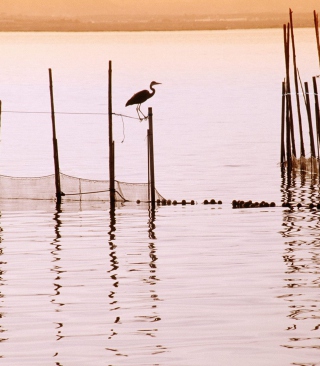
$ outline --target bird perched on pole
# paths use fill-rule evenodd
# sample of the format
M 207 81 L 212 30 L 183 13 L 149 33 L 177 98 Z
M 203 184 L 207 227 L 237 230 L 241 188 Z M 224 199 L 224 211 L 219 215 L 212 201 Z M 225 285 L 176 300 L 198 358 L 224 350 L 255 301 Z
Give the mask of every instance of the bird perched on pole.
M 148 90 L 144 90 L 140 91 L 135 94 L 127 101 L 126 106 L 137 104 L 136 110 L 140 121 L 147 118 L 140 109 L 141 104 L 143 103 L 150 98 L 155 94 L 155 90 L 152 86 L 157 85 L 162 84 L 154 81 L 153 81 L 152 81 L 150 85 L 151 92 Z M 143 115 L 143 119 L 139 113 L 139 112 Z

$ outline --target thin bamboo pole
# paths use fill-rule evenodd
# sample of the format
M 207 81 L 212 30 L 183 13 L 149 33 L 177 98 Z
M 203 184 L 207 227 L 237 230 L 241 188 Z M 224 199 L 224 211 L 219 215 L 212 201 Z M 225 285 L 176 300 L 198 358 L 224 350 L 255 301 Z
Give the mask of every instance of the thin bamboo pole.
M 152 208 L 154 209 L 155 207 L 155 182 L 154 161 L 154 157 L 153 136 L 153 118 L 152 109 L 150 106 L 148 109 L 149 130 L 150 141 L 149 145 L 149 149 L 150 153 L 149 152 L 150 158 L 150 181 L 151 193 L 150 195 Z
M 115 163 L 114 148 L 113 133 L 112 110 L 112 61 L 109 61 L 108 78 L 108 111 L 109 133 L 109 181 L 110 201 L 110 205 L 113 206 L 115 205 Z
M 317 152 L 318 164 L 319 180 L 320 178 L 320 154 L 319 150 L 320 138 L 320 124 L 319 105 L 318 91 L 316 77 L 313 77 L 313 88 L 314 92 L 315 110 L 316 123 L 317 139 L 316 137 L 317 143 Z
M 286 109 L 285 107 L 286 114 L 285 112 L 286 118 L 286 148 L 287 168 L 287 180 L 288 182 L 291 178 L 292 164 L 291 145 L 291 134 L 290 132 L 291 128 L 290 117 L 289 100 L 289 96 L 287 90 L 288 89 L 285 89 L 286 101 Z
M 58 144 L 56 136 L 55 119 L 54 101 L 53 92 L 52 71 L 50 67 L 49 72 L 50 93 L 51 109 L 52 128 L 53 138 L 53 154 L 54 158 L 55 178 L 56 194 L 57 204 L 61 204 L 61 197 L 63 194 L 61 191 L 60 174 L 59 161 L 58 148 Z
M 282 103 L 281 122 L 281 142 L 280 153 L 281 169 L 283 169 L 283 164 L 285 160 L 285 140 L 284 136 L 285 130 L 285 103 L 286 99 L 285 94 L 285 83 L 283 80 L 282 85 Z
M 290 9 L 289 8 L 290 20 L 291 39 L 292 45 L 292 54 L 294 69 L 294 79 L 296 98 L 298 117 L 299 126 L 300 142 L 300 152 L 301 156 L 305 157 L 305 152 L 303 136 L 302 122 L 300 105 L 299 92 L 298 78 L 297 71 L 296 58 L 295 43 L 294 38 L 293 23 L 292 10 Z
M 310 143 L 310 147 L 311 157 L 315 157 L 316 156 L 315 153 L 314 136 L 313 132 L 312 119 L 311 110 L 309 93 L 308 82 L 305 82 L 305 83 L 306 103 L 308 119 L 309 129 Z
M 287 27 L 284 23 L 283 27 L 284 33 L 284 42 L 285 54 L 286 76 L 286 84 L 287 106 L 289 110 L 288 116 L 289 114 L 290 130 L 291 140 L 292 154 L 296 157 L 295 139 L 294 134 L 293 121 L 292 104 L 291 97 L 290 76 L 290 71 L 289 73 L 290 65 L 290 61 L 289 63 L 290 57 L 290 30 L 289 23 Z
M 151 199 L 151 187 L 150 183 L 151 179 L 150 174 L 150 133 L 148 128 L 147 133 L 147 144 L 148 162 L 148 201 L 152 200 Z
M 315 10 L 314 11 L 314 23 L 316 36 L 317 48 L 318 53 L 319 65 L 320 67 L 320 48 L 319 31 L 319 27 L 318 16 L 318 12 L 317 14 Z

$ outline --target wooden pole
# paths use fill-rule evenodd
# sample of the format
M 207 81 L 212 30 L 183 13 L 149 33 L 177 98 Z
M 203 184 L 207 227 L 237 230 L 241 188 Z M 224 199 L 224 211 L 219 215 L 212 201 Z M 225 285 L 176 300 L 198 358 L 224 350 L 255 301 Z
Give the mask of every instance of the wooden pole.
M 311 156 L 314 157 L 316 156 L 315 151 L 314 141 L 314 137 L 312 123 L 311 109 L 310 102 L 309 91 L 308 86 L 308 82 L 305 82 L 306 101 L 306 105 L 308 118 L 309 130 L 310 142 L 310 146 Z
M 109 61 L 108 80 L 108 109 L 109 131 L 109 181 L 110 201 L 110 205 L 113 206 L 115 205 L 115 166 L 114 159 L 115 161 L 114 150 L 113 132 L 112 113 L 112 61 Z
M 154 162 L 154 157 L 153 136 L 153 118 L 152 109 L 150 106 L 148 109 L 149 130 L 149 140 L 150 138 L 149 146 L 150 176 L 150 193 L 151 203 L 153 210 L 155 207 L 155 183 Z
M 150 167 L 150 133 L 148 128 L 147 133 L 147 140 L 148 164 L 148 201 L 152 200 L 151 199 L 151 184 Z
M 295 139 L 294 134 L 293 119 L 292 106 L 291 97 L 290 78 L 289 67 L 290 63 L 289 61 L 290 57 L 290 53 L 289 51 L 290 47 L 290 42 L 289 23 L 288 26 L 284 25 L 283 27 L 284 31 L 284 43 L 285 53 L 286 75 L 286 84 L 287 106 L 289 110 L 288 116 L 289 114 L 290 130 L 291 138 L 292 154 L 296 157 Z
M 285 97 L 285 83 L 283 80 L 282 85 L 282 103 L 281 122 L 281 146 L 280 153 L 281 169 L 283 168 L 283 164 L 285 160 L 285 140 L 284 136 L 285 130 Z
M 290 19 L 291 40 L 292 42 L 292 53 L 294 69 L 294 80 L 295 86 L 296 98 L 298 117 L 299 126 L 300 142 L 300 152 L 301 156 L 305 157 L 305 152 L 303 136 L 302 122 L 300 105 L 299 94 L 299 90 L 298 79 L 296 61 L 295 43 L 294 38 L 293 24 L 292 11 L 293 10 L 289 9 Z
M 287 89 L 285 89 L 286 101 L 286 109 L 285 107 L 286 115 L 286 145 L 287 165 L 287 180 L 289 181 L 291 178 L 292 165 L 291 146 L 291 134 L 290 132 L 291 128 L 290 117 L 289 100 L 289 96 L 287 92 Z
M 320 48 L 319 31 L 318 14 L 314 9 L 314 21 L 316 37 L 317 47 L 319 63 L 319 67 L 320 65 Z
M 318 166 L 319 180 L 320 178 L 320 161 L 319 157 L 320 153 L 319 151 L 320 137 L 320 123 L 319 106 L 319 102 L 317 84 L 316 77 L 313 77 L 313 88 L 314 92 L 315 108 L 316 123 L 317 139 L 316 137 L 317 143 L 317 150 Z
M 60 176 L 59 160 L 58 149 L 58 144 L 56 136 L 55 119 L 54 101 L 53 94 L 53 93 L 52 71 L 50 67 L 49 72 L 50 93 L 51 107 L 52 131 L 53 133 L 53 154 L 54 158 L 55 178 L 56 194 L 57 204 L 61 204 L 61 196 L 63 195 L 61 191 Z

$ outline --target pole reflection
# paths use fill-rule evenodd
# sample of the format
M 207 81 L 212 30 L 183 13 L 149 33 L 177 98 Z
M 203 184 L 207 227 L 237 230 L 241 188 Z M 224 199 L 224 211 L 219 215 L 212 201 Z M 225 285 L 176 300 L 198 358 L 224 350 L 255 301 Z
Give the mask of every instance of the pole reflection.
M 282 195 L 282 202 L 289 202 L 292 206 L 283 210 L 283 228 L 280 233 L 286 240 L 284 246 L 283 260 L 286 266 L 282 299 L 288 303 L 288 324 L 286 330 L 288 334 L 288 340 L 281 346 L 290 349 L 298 349 L 320 350 L 320 337 L 316 331 L 320 328 L 320 299 L 319 295 L 320 277 L 320 211 L 315 207 L 319 201 L 319 187 L 316 175 L 301 174 L 290 177 L 283 176 L 281 189 Z M 299 366 L 310 364 L 310 360 L 303 362 L 293 362 L 292 364 Z M 293 357 L 306 357 L 304 352 L 302 356 L 295 353 Z M 298 203 L 302 204 L 301 208 L 296 207 Z M 309 208 L 312 202 L 315 208 Z
M 158 303 L 159 301 L 163 301 L 159 297 L 156 290 L 156 285 L 160 280 L 157 276 L 157 263 L 158 259 L 157 254 L 157 248 L 155 243 L 157 239 L 155 232 L 156 227 L 155 223 L 156 219 L 156 212 L 154 207 L 150 206 L 149 207 L 148 234 L 150 241 L 148 245 L 149 251 L 150 262 L 149 263 L 149 277 L 146 281 L 150 286 L 150 297 L 152 301 L 151 310 L 152 308 L 152 314 L 150 318 L 149 316 L 149 321 L 153 323 L 161 321 L 161 318 L 159 314 Z M 148 330 L 140 330 L 148 336 L 156 338 L 156 335 L 158 331 L 158 326 Z M 152 353 L 154 355 L 168 351 L 166 347 L 158 343 Z
M 109 298 L 110 312 L 115 312 L 114 315 L 113 325 L 110 329 L 110 333 L 108 338 L 109 340 L 116 336 L 117 336 L 118 332 L 116 330 L 116 324 L 121 324 L 121 320 L 119 315 L 117 312 L 120 308 L 118 301 L 116 297 L 116 291 L 119 285 L 117 269 L 118 271 L 119 265 L 116 249 L 118 247 L 115 243 L 116 237 L 115 233 L 116 229 L 116 209 L 114 205 L 110 205 L 109 213 L 110 217 L 110 225 L 109 223 L 110 230 L 108 231 L 109 239 L 108 244 L 109 242 L 109 249 L 110 265 L 111 269 L 107 272 L 110 274 L 110 280 L 111 278 L 113 288 L 110 292 L 108 296 Z M 114 352 L 118 352 L 118 349 L 105 348 L 108 350 Z
M 4 254 L 4 248 L 2 243 L 3 241 L 3 230 L 1 225 L 0 227 L 0 287 L 4 286 L 5 282 L 5 281 L 3 277 L 5 273 L 4 267 L 6 263 L 3 259 L 2 261 L 2 257 Z M 8 340 L 8 338 L 5 338 L 5 334 L 7 330 L 3 328 L 3 326 L 0 322 L 0 344 Z M 3 302 L 4 296 L 4 295 L 1 290 L 0 293 L 0 302 Z M 0 319 L 4 318 L 4 314 L 1 310 L 1 306 L 0 308 Z M 4 355 L 0 354 L 0 359 L 4 357 Z M 0 211 L 0 218 L 2 218 L 2 214 Z
M 61 236 L 60 232 L 62 224 L 61 217 L 62 210 L 61 208 L 61 204 L 57 204 L 56 209 L 53 216 L 53 220 L 55 224 L 54 227 L 55 236 L 51 243 L 52 247 L 51 253 L 53 266 L 51 270 L 55 275 L 53 285 L 54 293 L 52 296 L 51 302 L 55 307 L 55 313 L 61 313 L 64 303 L 59 300 L 61 293 L 62 286 L 61 281 L 61 275 L 65 272 L 59 264 L 61 260 L 61 252 L 62 250 L 60 240 L 61 242 Z M 59 341 L 64 338 L 62 333 L 63 323 L 61 322 L 55 322 L 56 336 L 56 341 Z M 55 359 L 59 356 L 58 350 L 53 356 Z M 60 366 L 61 362 L 55 361 L 55 365 Z

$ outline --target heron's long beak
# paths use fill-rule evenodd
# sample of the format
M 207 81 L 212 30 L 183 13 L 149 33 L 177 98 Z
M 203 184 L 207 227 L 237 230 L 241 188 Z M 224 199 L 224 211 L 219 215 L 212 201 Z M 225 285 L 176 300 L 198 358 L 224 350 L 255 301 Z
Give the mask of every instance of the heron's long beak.
M 154 82 L 154 84 L 161 84 L 163 83 Z

